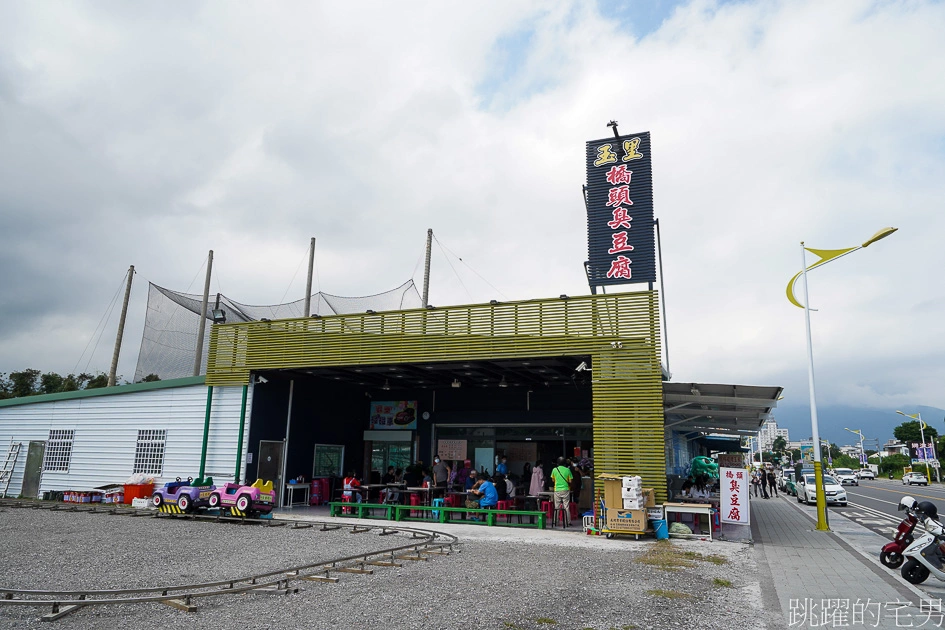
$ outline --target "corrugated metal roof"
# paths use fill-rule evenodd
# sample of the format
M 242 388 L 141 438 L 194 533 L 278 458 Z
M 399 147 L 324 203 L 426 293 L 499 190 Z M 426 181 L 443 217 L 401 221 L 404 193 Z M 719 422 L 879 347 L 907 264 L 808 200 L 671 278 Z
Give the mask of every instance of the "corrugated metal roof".
M 152 382 L 145 382 L 111 387 L 99 388 L 15 398 L 0 400 L 0 407 L 6 407 L 76 399 L 101 396 L 119 395 L 137 392 L 200 385 L 205 383 L 205 376 L 192 377 Z

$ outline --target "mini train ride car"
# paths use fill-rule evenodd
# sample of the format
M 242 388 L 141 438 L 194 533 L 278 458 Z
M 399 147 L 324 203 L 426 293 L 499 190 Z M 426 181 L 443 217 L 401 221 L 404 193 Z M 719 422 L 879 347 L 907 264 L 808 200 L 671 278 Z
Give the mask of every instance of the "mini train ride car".
M 212 508 L 225 508 L 235 515 L 248 515 L 257 513 L 268 514 L 275 506 L 275 495 L 272 482 L 258 479 L 251 485 L 245 485 L 237 483 L 228 483 L 209 494 L 208 505 Z
M 158 508 L 166 504 L 175 505 L 185 513 L 195 509 L 209 506 L 211 493 L 216 490 L 211 477 L 194 480 L 191 476 L 184 480 L 179 477 L 175 481 L 166 483 L 163 487 L 157 489 L 152 496 L 152 504 Z

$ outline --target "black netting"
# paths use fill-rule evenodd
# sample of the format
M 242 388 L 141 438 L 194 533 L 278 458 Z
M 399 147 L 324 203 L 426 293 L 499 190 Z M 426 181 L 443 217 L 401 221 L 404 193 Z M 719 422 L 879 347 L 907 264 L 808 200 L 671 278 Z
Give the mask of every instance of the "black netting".
M 196 344 L 202 300 L 202 295 L 180 293 L 149 283 L 147 314 L 135 374 L 135 382 L 154 373 L 163 380 L 192 376 L 196 350 Z M 357 297 L 336 296 L 320 292 L 313 294 L 311 300 L 311 311 L 320 315 L 362 313 L 368 310 L 387 311 L 421 307 L 421 297 L 412 279 L 411 280 L 396 288 L 376 295 Z M 219 299 L 219 307 L 225 311 L 227 322 L 240 322 L 303 317 L 304 299 L 277 305 L 259 306 L 242 304 L 222 295 L 211 295 L 205 317 L 212 322 L 212 312 Z M 200 374 L 205 374 L 210 334 L 206 330 Z

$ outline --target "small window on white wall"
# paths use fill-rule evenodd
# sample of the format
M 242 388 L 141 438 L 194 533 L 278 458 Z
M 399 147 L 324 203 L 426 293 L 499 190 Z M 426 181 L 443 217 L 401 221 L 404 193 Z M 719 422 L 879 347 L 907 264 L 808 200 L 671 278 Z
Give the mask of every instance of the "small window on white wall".
M 166 436 L 166 430 L 139 430 L 137 441 L 133 473 L 139 473 L 159 475 L 162 473 Z
M 44 454 L 43 465 L 43 471 L 68 471 L 70 465 L 72 448 L 74 436 L 74 430 L 50 430 Z

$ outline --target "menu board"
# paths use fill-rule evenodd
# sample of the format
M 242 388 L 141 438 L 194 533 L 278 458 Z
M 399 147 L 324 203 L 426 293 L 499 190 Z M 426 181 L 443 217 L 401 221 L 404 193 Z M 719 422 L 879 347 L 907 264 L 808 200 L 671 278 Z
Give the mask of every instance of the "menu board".
M 467 447 L 467 441 L 463 439 L 439 439 L 437 442 L 437 453 L 443 460 L 450 461 L 455 460 L 461 462 L 466 459 Z
M 377 401 L 371 403 L 370 422 L 370 430 L 417 430 L 417 401 Z

